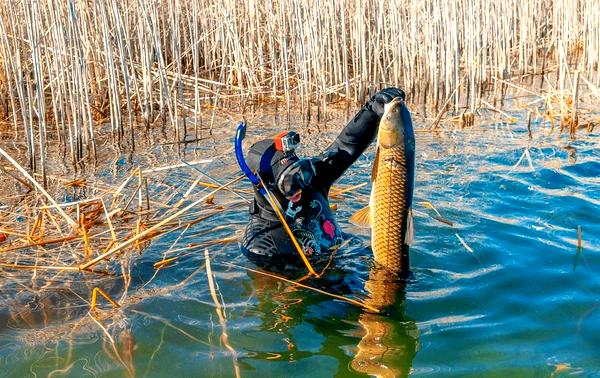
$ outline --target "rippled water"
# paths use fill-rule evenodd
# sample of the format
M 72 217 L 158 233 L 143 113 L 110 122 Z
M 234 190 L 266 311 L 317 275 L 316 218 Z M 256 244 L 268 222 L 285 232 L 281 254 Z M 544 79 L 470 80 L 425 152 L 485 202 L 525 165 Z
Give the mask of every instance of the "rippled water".
M 494 124 L 483 129 L 417 133 L 417 173 L 414 203 L 416 240 L 411 252 L 411 278 L 403 285 L 384 281 L 381 272 L 373 269 L 368 232 L 347 223 L 348 216 L 368 202 L 368 187 L 361 188 L 336 201 L 339 225 L 356 237 L 339 252 L 324 278 L 301 281 L 307 285 L 387 307 L 385 314 L 374 314 L 342 301 L 254 272 L 234 243 L 208 247 L 218 298 L 224 308 L 228 343 L 235 352 L 241 376 L 352 376 L 386 374 L 425 376 L 600 376 L 600 134 L 580 134 L 576 141 L 550 134 L 541 124 L 534 125 L 532 140 L 523 124 Z M 152 267 L 166 249 L 238 234 L 248 219 L 243 206 L 223 212 L 183 233 L 172 233 L 154 241 L 133 266 L 131 299 L 121 310 L 106 312 L 100 323 L 118 330 L 112 333 L 123 359 L 131 358 L 135 376 L 233 376 L 236 363 L 222 341 L 223 328 L 209 290 L 203 249 L 185 252 L 176 264 L 157 273 Z M 6 327 L 0 335 L 0 376 L 96 376 L 123 376 L 127 371 L 104 342 L 102 329 L 84 312 L 80 317 L 50 319 L 48 327 Z M 225 151 L 218 160 L 202 168 L 224 181 L 238 174 L 229 144 L 229 135 L 201 148 L 188 147 L 186 153 L 202 157 Z M 338 184 L 352 185 L 368 181 L 373 151 L 371 147 Z M 331 130 L 303 135 L 312 152 L 323 148 L 336 134 Z M 195 173 L 180 169 L 169 178 L 184 185 Z M 223 192 L 214 199 L 217 204 L 237 198 Z M 449 224 L 435 220 L 429 202 Z M 582 249 L 578 250 L 577 226 L 582 229 Z M 60 341 L 46 340 L 48 333 L 59 335 Z

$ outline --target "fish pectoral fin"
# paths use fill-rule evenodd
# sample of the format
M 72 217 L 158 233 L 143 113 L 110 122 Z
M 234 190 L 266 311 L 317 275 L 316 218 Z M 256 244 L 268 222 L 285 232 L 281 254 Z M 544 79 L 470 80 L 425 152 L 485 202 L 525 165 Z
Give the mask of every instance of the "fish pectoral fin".
M 407 225 L 405 237 L 405 243 L 403 243 L 410 246 L 413 244 L 414 236 L 414 232 L 413 215 L 412 208 L 409 208 L 407 214 Z
M 365 227 L 370 227 L 371 223 L 370 216 L 370 208 L 371 207 L 367 206 L 355 212 L 349 219 L 350 222 L 358 226 Z

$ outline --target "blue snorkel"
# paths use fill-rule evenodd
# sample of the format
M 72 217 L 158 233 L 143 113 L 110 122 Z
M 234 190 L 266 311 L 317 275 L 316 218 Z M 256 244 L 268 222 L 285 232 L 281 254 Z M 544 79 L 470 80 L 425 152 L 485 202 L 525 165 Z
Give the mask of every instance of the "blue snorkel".
M 264 188 L 261 184 L 260 180 L 251 170 L 247 164 L 244 158 L 242 146 L 243 139 L 245 138 L 247 124 L 243 121 L 239 123 L 237 128 L 234 145 L 235 149 L 235 153 L 238 164 L 243 172 L 256 187 L 261 195 L 266 196 L 266 192 Z

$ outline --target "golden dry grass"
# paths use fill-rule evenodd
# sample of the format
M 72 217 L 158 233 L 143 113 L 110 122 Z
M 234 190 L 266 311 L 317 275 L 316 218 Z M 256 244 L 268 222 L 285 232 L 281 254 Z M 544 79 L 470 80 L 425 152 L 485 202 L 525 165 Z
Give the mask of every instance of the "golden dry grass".
M 305 116 L 325 114 L 329 103 L 340 101 L 363 101 L 370 89 L 392 84 L 407 89 L 411 103 L 426 103 L 440 111 L 452 105 L 455 111 L 465 106 L 472 112 L 481 105 L 480 98 L 504 96 L 508 86 L 505 81 L 512 77 L 529 78 L 542 75 L 541 84 L 547 87 L 548 73 L 552 73 L 551 84 L 559 93 L 573 92 L 573 70 L 598 90 L 599 83 L 598 66 L 600 59 L 600 10 L 593 1 L 543 0 L 497 2 L 485 0 L 333 1 L 283 0 L 256 1 L 210 0 L 97 1 L 79 0 L 6 0 L 0 4 L 0 114 L 7 118 L 16 136 L 26 141 L 30 168 L 44 171 L 46 145 L 50 137 L 66 146 L 74 162 L 95 154 L 97 125 L 109 124 L 114 136 L 135 146 L 135 124 L 167 123 L 172 129 L 172 138 L 176 141 L 212 122 L 216 109 L 246 112 L 252 105 L 275 101 Z

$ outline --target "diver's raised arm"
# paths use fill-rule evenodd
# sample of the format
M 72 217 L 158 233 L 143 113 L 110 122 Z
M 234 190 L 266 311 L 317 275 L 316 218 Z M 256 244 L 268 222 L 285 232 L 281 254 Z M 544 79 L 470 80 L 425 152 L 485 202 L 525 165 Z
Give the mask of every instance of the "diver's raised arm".
M 397 97 L 405 98 L 405 94 L 401 89 L 395 88 L 386 88 L 373 95 L 344 128 L 335 140 L 325 151 L 320 157 L 323 160 L 317 166 L 317 172 L 321 179 L 326 183 L 330 185 L 342 175 L 344 171 L 351 166 L 373 141 L 377 133 L 378 126 L 384 111 L 384 105 L 388 103 L 393 99 Z

